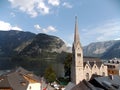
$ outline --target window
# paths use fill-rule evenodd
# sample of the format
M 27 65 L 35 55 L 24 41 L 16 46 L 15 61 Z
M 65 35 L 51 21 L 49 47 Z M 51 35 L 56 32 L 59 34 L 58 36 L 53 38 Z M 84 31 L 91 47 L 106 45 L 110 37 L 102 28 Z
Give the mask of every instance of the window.
M 112 67 L 115 68 L 115 66 Z
M 30 85 L 29 88 L 31 90 L 32 88 Z
M 102 72 L 102 76 L 105 76 L 105 72 Z
M 86 79 L 88 82 L 89 78 L 89 73 L 86 73 Z
M 81 57 L 81 54 L 79 53 L 78 52 L 77 56 Z

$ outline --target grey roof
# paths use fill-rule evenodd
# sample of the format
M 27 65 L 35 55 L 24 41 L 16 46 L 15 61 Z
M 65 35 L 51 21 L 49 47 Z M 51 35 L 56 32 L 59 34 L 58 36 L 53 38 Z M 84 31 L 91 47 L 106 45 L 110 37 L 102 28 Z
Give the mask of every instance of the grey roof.
M 33 72 L 28 71 L 21 67 L 18 68 L 14 71 L 18 72 L 23 75 L 27 76 L 32 79 L 37 80 L 35 81 L 40 82 L 40 78 L 34 74 L 33 73 Z
M 75 88 L 75 84 L 71 82 L 69 82 L 67 86 L 66 85 L 65 90 L 71 90 L 74 86 Z
M 88 81 L 84 80 L 77 85 L 70 90 L 103 90 L 103 89 L 95 87 L 90 83 Z
M 1 79 L 0 84 L 0 88 L 6 87 L 10 87 L 14 90 L 26 90 L 28 86 L 29 82 L 30 81 L 28 81 L 23 77 L 26 76 L 32 79 L 37 81 L 38 83 L 40 81 L 38 77 L 32 73 L 20 67 L 19 68 L 15 70 L 1 76 L 0 77 L 0 81 Z
M 11 87 L 7 78 L 7 77 L 0 76 L 0 89 L 2 87 L 3 88 L 7 88 Z
M 98 58 L 86 57 L 83 58 L 84 66 L 89 63 L 89 64 L 92 68 L 95 62 L 98 67 L 99 69 L 101 67 L 102 63 L 102 61 Z
M 96 86 L 96 84 L 96 83 L 100 85 L 97 85 L 98 86 L 104 88 L 106 90 L 120 90 L 120 76 L 113 75 L 115 76 L 110 76 L 100 77 L 96 77 L 92 80 L 90 82 Z M 95 83 L 93 83 L 93 82 L 94 82 Z
M 8 79 L 9 83 L 14 90 L 26 90 L 29 83 L 22 75 L 23 74 L 20 74 L 16 72 L 12 73 L 8 75 Z M 26 85 L 21 84 L 24 83 Z

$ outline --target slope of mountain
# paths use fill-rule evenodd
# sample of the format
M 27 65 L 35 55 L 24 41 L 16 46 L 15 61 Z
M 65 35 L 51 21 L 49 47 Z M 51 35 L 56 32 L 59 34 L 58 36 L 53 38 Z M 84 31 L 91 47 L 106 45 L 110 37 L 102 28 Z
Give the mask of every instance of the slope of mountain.
M 9 55 L 13 54 L 15 48 L 17 47 L 24 42 L 25 42 L 33 38 L 34 36 L 35 38 L 35 34 L 29 32 L 25 32 L 19 31 L 11 30 L 9 31 L 0 31 L 0 56 L 11 56 Z
M 67 53 L 64 52 L 67 48 L 64 42 L 59 38 L 55 36 L 52 36 L 44 34 L 40 34 L 36 35 L 32 33 L 19 31 L 0 31 L 0 66 L 1 69 L 6 69 L 13 68 L 17 66 L 21 66 L 30 70 L 35 71 L 35 73 L 41 74 L 43 75 L 46 68 L 50 65 L 52 65 L 57 73 L 58 74 L 56 75 L 60 75 L 59 73 L 61 69 L 63 72 L 63 63 L 65 59 L 65 57 Z
M 65 44 L 61 39 L 57 37 L 44 34 L 41 33 L 41 34 L 36 35 L 35 38 L 34 37 L 32 41 L 25 42 L 28 44 L 22 43 L 24 44 L 20 46 L 15 50 L 18 52 L 20 53 L 18 54 L 29 55 L 33 55 L 37 56 L 38 55 L 42 52 L 44 51 L 45 52 L 54 52 L 61 53 L 62 51 L 66 51 L 67 48 Z
M 120 40 L 113 40 L 111 41 L 97 42 L 89 44 L 90 45 L 86 46 L 83 48 L 84 56 L 95 57 L 99 57 L 103 59 L 108 59 L 117 57 L 120 58 L 120 52 L 119 54 L 120 46 Z
M 120 41 L 116 41 L 118 42 L 116 43 L 111 47 L 104 53 L 103 54 L 101 58 L 104 59 L 109 59 L 116 58 L 120 58 Z

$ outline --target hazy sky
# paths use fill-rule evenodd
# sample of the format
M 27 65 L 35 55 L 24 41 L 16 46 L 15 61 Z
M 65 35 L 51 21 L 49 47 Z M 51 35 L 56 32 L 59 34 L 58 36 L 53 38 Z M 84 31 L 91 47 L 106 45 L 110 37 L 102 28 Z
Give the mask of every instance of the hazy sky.
M 72 45 L 74 32 L 75 16 L 78 16 L 78 21 L 80 38 L 82 45 L 86 45 L 92 42 L 111 40 L 116 39 L 120 39 L 120 1 L 118 0 L 0 0 L 0 30 L 2 30 L 6 31 L 11 29 L 16 30 L 29 31 L 35 33 L 46 33 L 48 34 L 57 36 L 64 40 L 68 45 Z

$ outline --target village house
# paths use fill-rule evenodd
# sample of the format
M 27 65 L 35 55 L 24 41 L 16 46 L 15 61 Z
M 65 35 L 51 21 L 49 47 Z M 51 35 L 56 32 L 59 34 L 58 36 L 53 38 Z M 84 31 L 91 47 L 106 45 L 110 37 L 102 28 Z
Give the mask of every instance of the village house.
M 108 60 L 105 64 L 108 68 L 108 75 L 119 75 L 120 77 L 120 59 L 116 58 L 115 58 Z
M 1 75 L 0 78 L 0 90 L 41 90 L 41 87 L 40 78 L 33 74 L 33 73 L 26 70 L 20 67 L 18 68 L 17 69 L 5 74 Z

